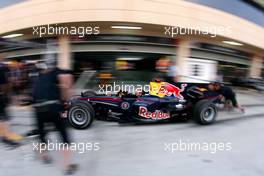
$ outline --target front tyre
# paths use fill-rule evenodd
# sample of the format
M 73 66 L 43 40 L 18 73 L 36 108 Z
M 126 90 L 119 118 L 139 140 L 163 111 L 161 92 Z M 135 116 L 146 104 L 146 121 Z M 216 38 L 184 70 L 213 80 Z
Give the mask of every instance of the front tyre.
M 73 104 L 68 113 L 68 118 L 69 122 L 74 128 L 79 129 L 85 129 L 89 127 L 92 123 L 94 119 L 95 115 L 95 113 L 93 107 L 88 103 L 81 102 L 77 102 Z
M 204 125 L 212 124 L 215 120 L 217 116 L 217 109 L 215 105 L 209 100 L 201 100 L 197 102 L 194 107 L 193 116 L 194 120 L 198 123 Z

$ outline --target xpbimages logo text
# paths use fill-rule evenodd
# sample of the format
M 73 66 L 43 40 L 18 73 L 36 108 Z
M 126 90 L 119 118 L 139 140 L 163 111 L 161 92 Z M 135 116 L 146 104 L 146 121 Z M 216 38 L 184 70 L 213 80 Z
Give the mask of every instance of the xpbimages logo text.
M 53 142 L 49 140 L 48 139 L 47 143 L 32 143 L 33 150 L 38 152 L 41 153 L 45 152 L 46 151 L 65 151 L 63 150 L 75 151 L 79 153 L 84 153 L 90 151 L 99 151 L 101 148 L 100 143 L 96 142 L 87 142 L 69 143 L 71 144 L 66 143 L 62 143 L 57 141 Z
M 164 29 L 164 33 L 166 36 L 173 37 L 184 35 L 210 35 L 211 37 L 215 37 L 218 35 L 227 35 L 231 34 L 232 31 L 230 26 L 206 26 L 198 27 L 200 26 L 195 27 L 187 26 L 188 27 L 184 26 L 178 25 L 180 26 L 165 26 Z
M 100 27 L 98 26 L 60 26 L 57 24 L 51 25 L 53 24 L 47 24 L 49 25 L 38 26 L 32 27 L 32 34 L 37 36 L 39 37 L 55 35 L 76 35 L 82 38 L 83 37 L 86 35 L 96 35 L 100 34 Z
M 150 88 L 150 85 L 146 84 L 142 85 L 138 84 L 126 84 L 122 82 L 120 83 L 113 82 L 112 84 L 107 84 L 97 85 L 99 86 L 98 89 L 99 93 L 103 94 L 114 93 L 118 93 L 120 91 L 128 92 L 130 93 L 134 93 L 138 91 L 140 92 L 144 91 L 145 92 L 149 92 Z
M 213 154 L 223 151 L 231 151 L 232 149 L 232 143 L 230 142 L 200 142 L 185 140 L 184 140 L 181 139 L 174 142 L 164 142 L 164 151 L 167 152 L 171 153 L 184 152 L 207 152 Z

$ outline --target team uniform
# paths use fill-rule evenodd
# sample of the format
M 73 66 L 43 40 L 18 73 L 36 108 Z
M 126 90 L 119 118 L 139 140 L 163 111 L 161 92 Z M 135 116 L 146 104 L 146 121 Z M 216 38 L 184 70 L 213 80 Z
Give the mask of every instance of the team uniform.
M 0 120 L 3 121 L 7 121 L 8 119 L 8 117 L 6 113 L 6 108 L 8 103 L 8 99 L 7 95 L 6 90 L 5 90 L 8 83 L 8 76 L 7 76 L 9 71 L 8 68 L 2 65 L 0 65 Z
M 221 86 L 219 90 L 218 91 L 220 94 L 224 96 L 226 100 L 230 100 L 231 101 L 233 106 L 236 107 L 238 107 L 238 105 L 235 92 L 229 87 L 225 86 Z
M 68 133 L 66 129 L 66 125 L 63 120 L 60 116 L 60 112 L 63 111 L 63 106 L 61 102 L 61 98 L 60 89 L 58 85 L 59 83 L 58 78 L 57 80 L 58 75 L 62 73 L 63 72 L 58 69 L 53 69 L 53 70 L 43 74 L 40 74 L 38 78 L 36 80 L 33 85 L 33 99 L 34 105 L 36 112 L 38 132 L 39 132 L 41 142 L 43 143 L 47 143 L 46 138 L 46 132 L 45 127 L 46 123 L 50 122 L 54 124 L 56 128 L 59 132 L 61 136 L 63 143 L 70 143 L 69 137 Z

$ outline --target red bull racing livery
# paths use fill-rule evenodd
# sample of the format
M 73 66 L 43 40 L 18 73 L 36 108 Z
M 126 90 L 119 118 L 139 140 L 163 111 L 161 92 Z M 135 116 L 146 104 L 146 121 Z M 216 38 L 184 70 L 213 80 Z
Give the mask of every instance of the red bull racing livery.
M 139 113 L 138 115 L 145 118 L 156 119 L 166 119 L 170 118 L 170 114 L 168 113 L 164 113 L 159 110 L 155 110 L 155 112 L 151 112 L 147 110 L 149 109 L 145 108 L 147 107 L 141 106 L 139 108 Z
M 150 89 L 148 93 L 140 96 L 130 94 L 126 94 L 121 96 L 112 95 L 110 96 L 90 94 L 85 93 L 78 97 L 73 98 L 71 101 L 71 106 L 67 113 L 67 117 L 71 125 L 76 128 L 81 129 L 89 127 L 92 124 L 94 117 L 106 120 L 116 120 L 120 123 L 151 123 L 172 121 L 178 119 L 186 119 L 193 118 L 197 123 L 205 125 L 213 123 L 217 115 L 217 109 L 214 102 L 217 100 L 218 94 L 214 92 L 210 92 L 207 88 L 209 84 L 180 83 L 172 84 L 165 82 L 150 82 Z

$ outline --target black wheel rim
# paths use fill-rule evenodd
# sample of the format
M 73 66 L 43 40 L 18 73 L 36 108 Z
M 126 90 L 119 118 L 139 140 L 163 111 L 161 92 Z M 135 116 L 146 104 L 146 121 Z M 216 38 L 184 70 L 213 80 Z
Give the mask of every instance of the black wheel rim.
M 70 116 L 73 123 L 79 126 L 81 126 L 87 123 L 88 119 L 90 118 L 90 114 L 85 111 L 84 109 L 78 108 L 74 108 L 71 112 L 71 116 Z

